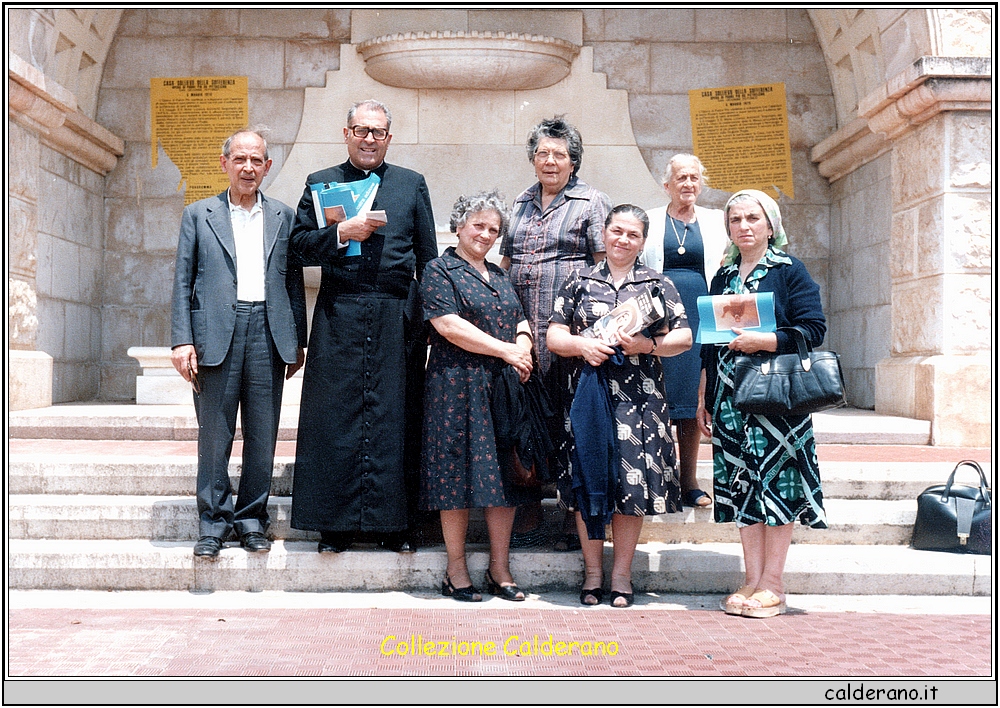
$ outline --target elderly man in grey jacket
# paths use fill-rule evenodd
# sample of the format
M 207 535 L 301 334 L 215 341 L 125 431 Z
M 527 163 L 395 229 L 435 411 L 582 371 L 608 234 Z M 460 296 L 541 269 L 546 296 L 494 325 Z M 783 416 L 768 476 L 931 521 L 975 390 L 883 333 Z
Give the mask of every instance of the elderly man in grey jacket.
M 303 365 L 306 336 L 305 298 L 302 270 L 287 248 L 294 213 L 286 204 L 265 197 L 259 188 L 271 165 L 265 140 L 258 130 L 240 130 L 225 141 L 219 163 L 231 180 L 228 191 L 192 204 L 184 209 L 178 246 L 172 300 L 172 364 L 192 384 L 198 427 L 197 503 L 199 515 L 199 537 L 193 555 L 215 559 L 233 530 L 247 551 L 268 552 L 268 505 L 284 378 L 289 378 Z M 242 411 L 243 467 L 235 503 L 228 473 L 238 410 Z

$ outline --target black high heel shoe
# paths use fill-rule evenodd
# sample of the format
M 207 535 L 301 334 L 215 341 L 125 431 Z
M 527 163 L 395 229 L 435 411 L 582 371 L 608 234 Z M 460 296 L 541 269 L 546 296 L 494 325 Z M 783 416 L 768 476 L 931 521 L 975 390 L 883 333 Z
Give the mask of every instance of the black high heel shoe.
M 468 602 L 480 602 L 482 599 L 480 592 L 472 585 L 460 588 L 456 588 L 452 583 L 449 576 L 446 576 L 442 583 L 442 596 L 451 597 L 457 601 Z
M 610 603 L 612 607 L 623 608 L 631 607 L 634 603 L 634 593 L 630 592 L 628 593 L 624 593 L 617 591 L 611 591 L 610 596 Z M 619 598 L 624 598 L 626 605 L 615 604 L 615 600 Z
M 600 605 L 603 601 L 604 595 L 602 587 L 596 587 L 594 588 L 583 588 L 580 593 L 580 604 L 586 606 L 593 606 Z M 588 597 L 592 597 L 597 601 L 594 603 L 590 603 L 586 601 Z
M 520 590 L 516 584 L 505 586 L 501 585 L 495 581 L 489 569 L 487 569 L 486 574 L 487 592 L 492 595 L 511 601 L 525 601 L 525 594 Z

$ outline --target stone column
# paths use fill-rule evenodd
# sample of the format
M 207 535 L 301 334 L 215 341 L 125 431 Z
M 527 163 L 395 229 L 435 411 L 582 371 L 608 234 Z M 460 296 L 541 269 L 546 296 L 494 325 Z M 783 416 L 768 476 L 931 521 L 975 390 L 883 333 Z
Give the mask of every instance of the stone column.
M 991 79 L 988 59 L 925 57 L 858 106 L 873 132 L 883 134 L 891 141 L 892 179 L 891 273 L 892 307 L 891 355 L 876 366 L 876 412 L 931 420 L 933 444 L 989 446 L 991 437 L 991 191 Z

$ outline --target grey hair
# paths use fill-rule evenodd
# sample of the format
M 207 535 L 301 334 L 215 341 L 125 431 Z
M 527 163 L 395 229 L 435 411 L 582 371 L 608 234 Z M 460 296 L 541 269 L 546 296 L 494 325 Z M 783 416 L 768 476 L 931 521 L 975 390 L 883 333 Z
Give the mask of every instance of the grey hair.
M 268 160 L 268 148 L 265 134 L 271 131 L 265 126 L 257 127 L 245 127 L 238 130 L 229 136 L 224 142 L 222 146 L 222 155 L 228 158 L 230 154 L 233 140 L 238 136 L 244 134 L 250 134 L 258 136 L 264 145 L 264 159 Z
M 568 151 L 573 167 L 573 176 L 577 174 L 582 164 L 583 146 L 582 138 L 578 130 L 571 124 L 565 120 L 563 115 L 558 115 L 550 119 L 545 119 L 532 128 L 528 136 L 526 147 L 529 162 L 533 162 L 535 152 L 539 143 L 542 138 L 562 139 L 566 142 Z
M 470 196 L 460 195 L 453 206 L 450 218 L 450 229 L 453 233 L 466 224 L 469 216 L 482 211 L 494 211 L 499 215 L 501 223 L 499 237 L 503 238 L 507 234 L 510 218 L 510 211 L 502 195 L 495 189 L 488 192 L 481 192 Z
M 693 163 L 698 169 L 700 175 L 701 185 L 703 187 L 708 183 L 708 179 L 704 165 L 698 157 L 692 154 L 682 153 L 676 153 L 668 162 L 662 178 L 662 183 L 667 184 L 671 179 L 675 170 L 680 163 Z
M 624 214 L 632 216 L 642 223 L 643 227 L 643 238 L 647 237 L 650 224 L 650 220 L 644 209 L 632 204 L 621 204 L 614 207 L 609 211 L 604 224 L 606 229 L 610 225 L 615 215 L 620 214 Z
M 357 102 L 352 105 L 347 114 L 347 124 L 350 125 L 358 109 L 363 107 L 372 110 L 376 110 L 381 112 L 385 115 L 387 124 L 386 128 L 391 127 L 392 117 L 389 108 L 383 103 L 375 99 L 368 99 L 366 100 Z

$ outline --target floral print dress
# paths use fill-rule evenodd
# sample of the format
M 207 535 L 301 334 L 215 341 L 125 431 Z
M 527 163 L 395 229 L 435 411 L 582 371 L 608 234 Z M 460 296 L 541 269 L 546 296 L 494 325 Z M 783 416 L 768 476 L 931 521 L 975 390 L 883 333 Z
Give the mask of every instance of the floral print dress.
M 615 422 L 620 462 L 615 493 L 615 513 L 636 516 L 670 513 L 681 510 L 680 489 L 662 369 L 659 357 L 647 355 L 625 356 L 622 364 L 610 360 L 602 365 L 607 377 Z M 573 334 L 578 334 L 624 301 L 655 286 L 659 287 L 665 299 L 666 315 L 654 332 L 659 334 L 688 326 L 681 299 L 671 281 L 649 268 L 636 264 L 620 287 L 616 288 L 607 263 L 603 262 L 588 269 L 572 273 L 563 285 L 556 299 L 550 323 L 566 325 Z M 570 505 L 573 469 L 571 464 L 573 443 L 568 405 L 563 411 L 567 434 L 559 451 L 561 473 L 558 482 L 560 498 L 564 505 Z M 585 363 L 574 359 L 578 372 Z
M 716 364 L 718 375 L 714 399 L 705 403 L 712 414 L 712 430 L 715 507 L 714 515 L 716 523 L 735 522 L 738 527 L 761 523 L 776 526 L 793 522 L 798 518 L 804 524 L 816 528 L 827 528 L 811 416 L 765 416 L 740 412 L 733 404 L 733 361 L 738 354 L 725 347 L 717 347 Z M 765 255 L 743 283 L 739 277 L 739 260 L 721 274 L 726 283 L 723 294 L 744 294 L 757 292 L 760 282 L 774 265 L 792 262 L 782 251 L 769 248 Z
M 498 454 L 490 405 L 493 377 L 506 364 L 499 358 L 470 352 L 451 343 L 431 327 L 430 332 L 431 347 L 426 374 L 419 505 L 422 510 L 443 510 L 517 506 L 520 489 L 513 485 L 512 475 L 502 472 L 503 461 Z M 517 324 L 524 319 L 520 303 L 504 271 L 492 263 L 487 263 L 489 282 L 451 247 L 440 257 L 431 261 L 424 272 L 421 287 L 424 320 L 454 313 L 493 337 L 508 342 L 515 342 Z

